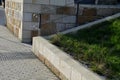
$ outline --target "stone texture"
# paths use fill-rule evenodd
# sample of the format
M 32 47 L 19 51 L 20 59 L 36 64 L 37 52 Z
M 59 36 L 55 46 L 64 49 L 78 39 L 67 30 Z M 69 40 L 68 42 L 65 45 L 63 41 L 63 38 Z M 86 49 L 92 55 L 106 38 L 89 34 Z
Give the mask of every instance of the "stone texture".
M 56 24 L 54 23 L 45 23 L 47 24 L 43 24 L 41 28 L 41 35 L 45 35 L 43 36 L 52 34 L 56 33 Z
M 58 14 L 71 15 L 75 15 L 76 13 L 75 14 L 76 10 L 74 7 L 61 7 L 57 9 L 57 14 Z
M 74 60 L 66 53 L 60 50 L 56 47 L 48 42 L 48 41 L 41 37 L 36 37 L 34 38 L 33 39 L 33 49 L 32 49 L 35 54 L 38 55 L 40 54 L 40 60 L 42 56 L 43 58 L 41 59 L 44 59 L 44 63 L 55 73 L 56 73 L 58 77 L 62 80 L 104 80 L 102 79 L 96 74 L 92 72 L 86 68 L 81 65 L 81 64 Z M 56 60 L 57 62 L 57 63 L 55 62 Z
M 82 24 L 90 22 L 100 18 L 101 17 L 93 16 L 79 16 L 78 18 L 80 19 L 78 20 L 79 24 Z
M 67 5 L 66 4 L 66 2 L 65 4 L 66 0 L 50 0 L 50 5 L 63 6 Z
M 31 45 L 22 43 L 14 36 L 13 36 L 9 30 L 4 26 L 3 26 L 5 22 L 4 17 L 5 15 L 3 14 L 4 12 L 2 8 L 0 6 L 0 80 L 59 80 L 43 63 L 39 60 L 37 58 L 33 53 L 31 50 Z M 13 28 L 11 25 L 12 24 L 7 23 L 9 26 L 9 28 Z M 18 29 L 15 26 L 14 29 L 16 29 L 15 31 L 17 34 Z M 12 30 L 14 30 L 12 29 L 10 29 Z
M 48 23 L 46 22 L 50 20 L 50 15 L 48 14 L 41 14 L 41 23 L 43 24 Z
M 5 8 L 7 20 L 7 24 L 9 28 L 11 31 L 16 32 L 12 28 L 16 27 L 19 28 L 19 34 L 17 34 L 19 39 L 22 40 L 27 41 L 27 42 L 33 40 L 32 39 L 32 35 L 31 37 L 29 33 L 29 36 L 24 36 L 24 31 L 29 31 L 30 34 L 34 28 L 35 30 L 34 26 L 36 26 L 38 30 L 39 28 L 39 20 L 40 16 L 37 14 L 41 14 L 41 25 L 42 23 L 41 30 L 42 37 L 44 35 L 48 36 L 46 35 L 54 34 L 58 32 L 62 31 L 75 27 L 76 15 L 76 5 L 74 4 L 74 0 L 6 0 L 6 8 Z M 120 12 L 120 10 L 119 6 L 115 6 L 97 5 L 80 5 L 79 14 L 79 22 L 80 24 L 84 24 L 95 20 L 98 19 L 105 17 L 109 15 L 112 15 L 116 13 Z M 106 1 L 102 0 L 99 1 L 103 2 L 103 1 L 105 2 L 105 4 L 109 2 L 109 1 L 113 3 L 117 1 L 115 0 L 106 0 Z M 38 16 L 33 16 L 36 14 Z M 10 25 L 8 25 L 9 22 Z M 46 27 L 42 27 L 43 26 L 45 26 Z M 10 27 L 11 25 L 11 29 Z M 28 39 L 28 41 L 26 40 Z M 48 25 L 49 24 L 51 25 Z
M 37 4 L 49 4 L 49 1 L 51 0 L 32 0 L 32 3 Z
M 83 11 L 83 16 L 96 16 L 97 14 L 97 12 L 95 8 L 85 8 Z

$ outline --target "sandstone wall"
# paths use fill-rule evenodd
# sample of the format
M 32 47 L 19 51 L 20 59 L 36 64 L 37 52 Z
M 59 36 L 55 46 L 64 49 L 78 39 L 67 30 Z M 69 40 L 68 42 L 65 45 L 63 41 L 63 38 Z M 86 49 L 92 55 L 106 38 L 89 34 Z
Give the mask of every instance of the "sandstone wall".
M 37 36 L 40 31 L 40 35 L 44 36 L 53 34 L 59 32 L 75 27 L 76 15 L 76 5 L 74 4 L 74 0 L 6 0 L 6 9 L 7 25 L 10 30 L 18 37 L 24 42 L 30 42 L 32 39 L 32 37 Z M 92 7 L 91 5 L 85 6 L 87 5 L 80 5 L 79 14 L 79 24 L 83 24 L 99 19 L 104 17 L 107 16 L 114 14 L 118 12 L 120 12 L 120 8 L 112 7 L 108 7 L 104 8 L 104 6 L 96 7 L 97 6 Z M 39 23 L 39 16 L 38 14 L 42 15 L 41 16 L 41 26 L 39 26 L 38 21 Z M 38 28 L 40 27 L 40 29 Z
M 7 22 L 7 26 L 11 32 L 14 32 L 12 33 L 20 39 L 22 39 L 22 24 L 23 16 L 22 18 L 23 6 L 23 0 L 5 0 L 6 2 L 6 9 L 5 7 L 6 16 L 7 20 L 6 18 Z

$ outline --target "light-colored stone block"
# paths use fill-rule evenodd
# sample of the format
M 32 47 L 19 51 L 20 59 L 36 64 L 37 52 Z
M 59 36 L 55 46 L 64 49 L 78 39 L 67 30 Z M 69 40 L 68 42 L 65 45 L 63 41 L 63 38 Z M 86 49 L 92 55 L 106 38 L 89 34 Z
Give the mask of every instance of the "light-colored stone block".
M 73 68 L 72 69 L 71 76 L 71 80 L 82 80 L 82 76 L 78 71 Z
M 23 6 L 24 12 L 29 12 L 34 13 L 32 12 L 36 13 L 34 12 L 38 13 L 41 12 L 41 5 L 37 4 L 36 5 L 34 4 L 24 4 L 24 8 Z
M 42 4 L 49 5 L 49 1 L 51 0 L 32 0 L 32 3 L 35 4 Z
M 32 13 L 23 13 L 23 21 L 31 22 L 32 20 Z
M 24 22 L 22 27 L 23 27 L 24 30 L 35 30 L 37 28 L 38 30 L 39 26 L 38 22 Z
M 68 78 L 68 80 L 70 80 L 71 76 L 72 68 L 73 67 L 69 66 L 70 65 L 66 63 L 67 60 L 66 58 L 66 61 L 62 60 L 60 62 L 60 70 L 62 74 Z
M 74 16 L 68 16 L 63 18 L 63 23 L 75 23 L 76 19 L 76 17 Z
M 50 5 L 63 6 L 67 5 L 66 4 L 66 0 L 50 0 Z
M 31 36 L 31 31 L 27 30 L 22 32 L 23 33 L 22 38 L 29 38 L 30 40 Z

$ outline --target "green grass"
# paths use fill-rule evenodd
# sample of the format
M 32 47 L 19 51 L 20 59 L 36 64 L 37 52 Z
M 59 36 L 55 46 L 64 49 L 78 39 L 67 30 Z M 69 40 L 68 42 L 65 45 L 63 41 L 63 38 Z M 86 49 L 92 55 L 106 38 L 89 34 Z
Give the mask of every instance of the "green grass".
M 102 23 L 94 26 L 90 28 L 82 29 L 84 30 L 79 30 L 78 32 L 74 33 L 72 33 L 64 35 L 58 35 L 51 39 L 51 42 L 65 51 L 72 56 L 73 56 L 73 58 L 88 66 L 90 69 L 99 74 L 105 76 L 110 80 L 120 80 L 120 18 L 113 20 Z

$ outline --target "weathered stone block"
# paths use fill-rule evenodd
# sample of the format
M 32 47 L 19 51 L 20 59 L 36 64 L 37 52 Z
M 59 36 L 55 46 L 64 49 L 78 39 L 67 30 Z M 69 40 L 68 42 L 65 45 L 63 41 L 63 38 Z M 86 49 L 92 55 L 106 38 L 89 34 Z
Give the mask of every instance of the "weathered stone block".
M 66 4 L 66 0 L 50 0 L 50 5 L 63 6 L 67 5 Z
M 76 16 L 68 16 L 61 18 L 63 19 L 63 23 L 72 23 L 70 24 L 75 23 L 76 19 Z
M 56 14 L 56 10 L 58 7 L 57 6 L 49 5 L 45 6 L 47 5 L 41 5 L 41 13 L 50 14 Z
M 71 76 L 71 80 L 81 80 L 82 79 L 82 75 L 76 70 L 73 68 L 72 69 Z
M 19 37 L 19 28 L 15 28 L 14 33 L 16 37 Z
M 24 13 L 23 16 L 23 20 L 26 21 L 32 21 L 33 20 L 32 15 L 32 13 Z
M 50 60 L 45 59 L 45 63 L 48 67 L 48 68 L 52 69 L 52 64 L 48 61 Z
M 61 80 L 70 80 L 66 77 L 65 76 L 65 75 L 61 73 L 60 72 L 60 76 L 59 76 Z
M 61 14 L 70 15 L 75 15 L 76 13 L 76 9 L 73 7 L 61 7 L 57 9 L 57 14 Z
M 68 80 L 70 80 L 71 77 L 72 67 L 67 64 L 66 62 L 67 60 L 66 58 L 66 61 L 62 60 L 61 59 L 60 66 L 60 70 L 62 74 L 68 78 Z
M 64 25 L 66 26 L 66 29 L 70 29 L 74 27 L 75 27 L 75 23 L 73 24 L 68 24 Z
M 50 15 L 48 14 L 41 14 L 41 23 L 43 24 L 48 23 L 46 22 L 50 20 Z
M 57 23 L 56 26 L 57 32 L 60 32 L 66 29 L 66 28 L 65 24 L 61 23 Z
M 41 30 L 41 35 L 45 36 L 46 35 L 50 35 L 56 33 L 56 24 L 52 22 L 51 23 L 47 23 L 42 25 Z
M 95 20 L 101 17 L 93 16 L 79 16 L 78 20 L 79 24 L 87 23 Z
M 51 70 L 55 73 L 56 76 L 60 76 L 60 71 L 55 67 L 53 65 Z
M 25 12 L 38 13 L 41 11 L 41 5 L 29 4 L 24 4 L 24 9 L 23 7 L 24 11 Z
M 95 8 L 85 8 L 83 11 L 83 16 L 96 16 L 97 14 L 97 12 Z
M 44 56 L 39 53 L 37 54 L 36 54 L 39 59 L 44 63 L 45 63 L 45 59 Z
M 98 9 L 97 10 L 97 15 L 102 16 L 109 16 L 114 14 L 118 12 L 120 12 L 120 9 L 116 9 L 108 8 L 110 9 L 106 8 L 100 8 Z
M 31 31 L 25 30 L 21 33 L 23 33 L 22 38 L 25 39 L 30 39 L 31 41 Z
M 32 0 L 32 3 L 37 4 L 49 4 L 49 1 L 51 0 Z

